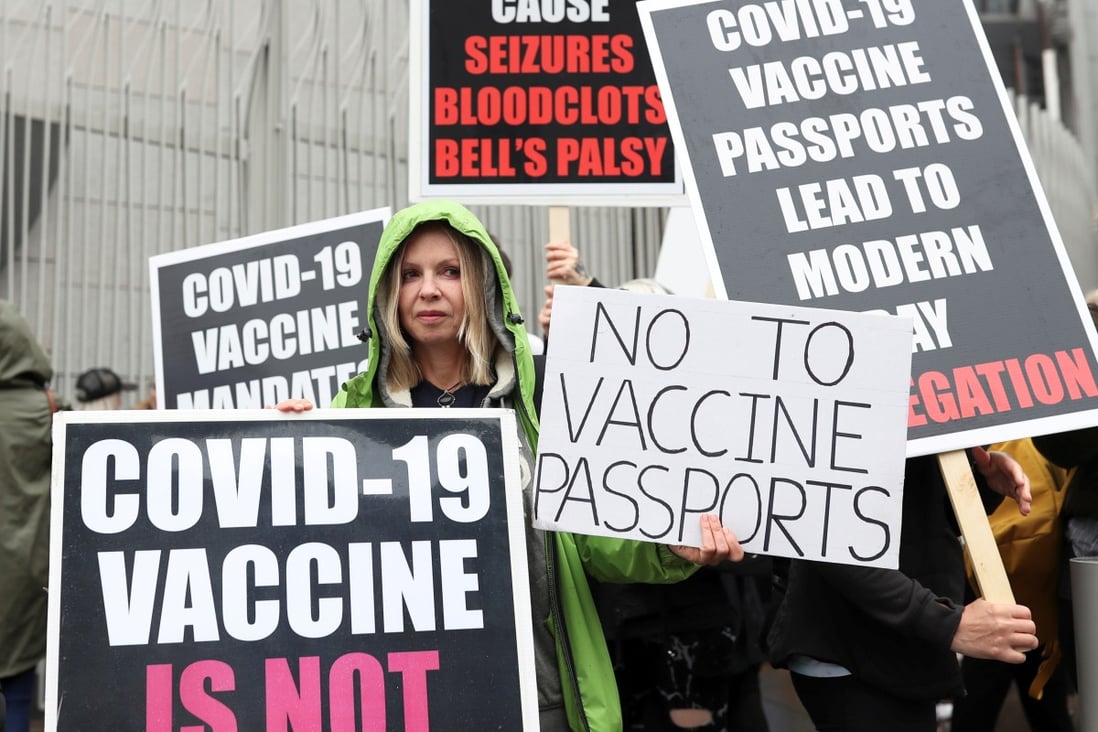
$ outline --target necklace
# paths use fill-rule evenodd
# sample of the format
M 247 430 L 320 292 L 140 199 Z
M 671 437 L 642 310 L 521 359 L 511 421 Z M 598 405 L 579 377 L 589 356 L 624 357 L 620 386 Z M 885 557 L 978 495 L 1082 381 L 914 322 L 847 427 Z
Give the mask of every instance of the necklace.
M 440 408 L 449 408 L 455 403 L 456 399 L 454 392 L 463 385 L 463 381 L 460 380 L 447 389 L 443 389 L 441 394 L 437 397 L 436 402 Z

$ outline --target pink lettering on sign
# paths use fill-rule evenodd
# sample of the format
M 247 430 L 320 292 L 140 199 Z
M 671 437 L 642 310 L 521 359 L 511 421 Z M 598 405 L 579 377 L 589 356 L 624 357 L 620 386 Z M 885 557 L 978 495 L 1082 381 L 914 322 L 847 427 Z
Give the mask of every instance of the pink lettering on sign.
M 386 730 L 385 685 L 384 670 L 377 659 L 365 653 L 348 653 L 336 660 L 330 669 L 330 700 L 332 732 L 356 732 L 360 730 Z M 354 688 L 356 674 L 360 675 L 360 698 L 362 713 L 362 726 L 357 725 Z
M 440 669 L 438 650 L 430 651 L 390 653 L 388 657 L 389 670 L 402 672 L 403 681 L 405 718 L 405 732 L 429 732 L 427 671 Z
M 359 652 L 345 654 L 333 661 L 328 674 L 328 702 L 332 732 L 383 731 L 389 728 L 386 701 L 386 672 L 401 674 L 404 732 L 430 732 L 428 673 L 440 669 L 438 650 L 411 652 L 394 652 L 387 655 L 387 670 L 375 656 Z M 283 732 L 287 729 L 320 729 L 322 718 L 322 691 L 320 657 L 303 657 L 298 660 L 296 679 L 287 658 L 266 659 L 266 732 Z
M 204 732 L 208 727 L 214 732 L 237 732 L 237 722 L 234 714 L 226 704 L 214 697 L 211 693 L 235 690 L 235 677 L 232 667 L 222 661 L 204 660 L 192 663 L 183 668 L 179 681 L 179 698 L 184 709 L 205 724 L 181 726 L 178 732 Z M 155 664 L 146 667 L 146 732 L 174 732 L 173 710 L 175 695 L 173 666 L 169 664 Z
M 266 729 L 270 732 L 283 731 L 287 729 L 321 729 L 320 657 L 303 657 L 298 660 L 298 671 L 300 679 L 300 688 L 295 682 L 286 658 L 267 659 L 265 664 L 266 692 Z
M 172 732 L 173 720 L 173 673 L 171 664 L 158 664 L 147 666 L 146 671 L 146 732 Z
M 211 692 L 230 691 L 234 688 L 234 670 L 224 662 L 212 660 L 193 662 L 183 670 L 180 681 L 180 696 L 183 706 L 206 724 L 181 727 L 179 732 L 205 732 L 207 725 L 215 732 L 237 732 L 236 718 L 227 706 L 206 692 L 206 681 L 209 680 Z

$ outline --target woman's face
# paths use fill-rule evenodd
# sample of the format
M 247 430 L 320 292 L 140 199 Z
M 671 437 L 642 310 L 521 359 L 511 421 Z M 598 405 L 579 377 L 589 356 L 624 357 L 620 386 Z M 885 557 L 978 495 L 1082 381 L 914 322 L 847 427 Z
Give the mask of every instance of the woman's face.
M 462 276 L 457 249 L 447 234 L 436 229 L 428 229 L 417 234 L 405 243 L 401 262 L 398 310 L 400 323 L 413 346 L 424 346 L 456 343 L 465 314 L 465 302 L 462 287 Z

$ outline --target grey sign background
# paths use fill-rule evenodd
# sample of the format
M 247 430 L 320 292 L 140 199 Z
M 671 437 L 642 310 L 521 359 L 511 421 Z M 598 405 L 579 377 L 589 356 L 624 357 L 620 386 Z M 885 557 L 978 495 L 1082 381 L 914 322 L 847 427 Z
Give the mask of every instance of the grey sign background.
M 1015 140 L 1016 125 L 1004 108 L 997 73 L 984 55 L 982 32 L 964 5 L 954 0 L 917 0 L 914 4 L 915 20 L 910 25 L 874 28 L 864 1 L 841 0 L 850 28 L 844 33 L 719 52 L 710 40 L 705 17 L 719 7 L 735 12 L 746 3 L 726 1 L 683 4 L 650 0 L 638 4 L 680 156 L 689 168 L 685 176 L 703 242 L 711 246 L 719 272 L 713 274 L 730 299 L 855 310 L 883 309 L 894 313 L 897 306 L 946 298 L 952 347 L 913 353 L 913 380 L 928 370 L 951 374 L 955 368 L 1083 347 L 1091 372 L 1096 373 L 1091 325 L 1082 307 L 1079 289 L 1034 177 L 1027 170 L 1028 153 Z M 969 142 L 952 135 L 950 141 L 886 153 L 873 152 L 862 139 L 854 140 L 855 156 L 748 173 L 745 158 L 737 159 L 737 176 L 723 176 L 712 135 L 831 115 L 957 96 L 970 97 L 984 134 Z M 994 270 L 800 301 L 787 258 L 788 254 L 973 225 L 980 226 Z M 754 64 L 917 40 L 931 82 L 785 103 L 747 109 L 731 79 L 729 68 Z M 1098 423 L 1095 397 L 975 416 L 909 428 L 909 454 L 920 454 Z M 876 173 L 885 180 L 894 211 L 888 218 L 796 233 L 787 231 L 775 192 L 779 188 Z M 955 176 L 962 201 L 957 208 L 914 214 L 892 170 L 944 162 Z

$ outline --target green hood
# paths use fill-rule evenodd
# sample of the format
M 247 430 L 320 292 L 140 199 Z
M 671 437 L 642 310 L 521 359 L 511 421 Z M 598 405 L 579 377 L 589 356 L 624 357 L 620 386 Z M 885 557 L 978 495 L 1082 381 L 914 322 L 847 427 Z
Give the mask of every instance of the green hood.
M 333 407 L 359 407 L 382 406 L 377 390 L 377 374 L 382 360 L 380 330 L 377 321 L 377 289 L 383 274 L 402 243 L 418 225 L 431 221 L 444 221 L 480 245 L 494 266 L 499 296 L 497 305 L 502 310 L 492 318 L 511 334 L 514 345 L 512 354 L 520 392 L 514 397 L 514 405 L 532 449 L 537 446 L 537 418 L 533 407 L 534 367 L 528 339 L 515 295 L 498 249 L 477 217 L 465 207 L 453 201 L 433 200 L 413 205 L 398 212 L 389 221 L 382 234 L 370 276 L 367 310 L 367 326 L 371 336 L 368 340 L 368 366 L 366 371 L 347 382 L 332 403 Z

